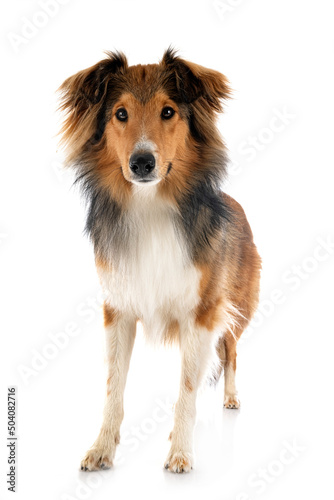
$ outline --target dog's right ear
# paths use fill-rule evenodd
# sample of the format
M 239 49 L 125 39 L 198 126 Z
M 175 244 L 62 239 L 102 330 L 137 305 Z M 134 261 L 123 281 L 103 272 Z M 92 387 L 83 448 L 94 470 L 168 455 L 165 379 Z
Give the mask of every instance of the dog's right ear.
M 187 103 L 194 103 L 201 98 L 201 105 L 204 106 L 206 112 L 213 113 L 222 111 L 222 101 L 230 97 L 231 92 L 227 78 L 219 72 L 182 59 L 176 55 L 175 50 L 170 47 L 165 53 L 161 62 L 163 66 L 171 71 L 174 76 L 176 87 L 183 101 Z
M 79 154 L 85 144 L 90 140 L 96 144 L 102 137 L 105 125 L 104 120 L 104 110 L 106 99 L 108 85 L 117 74 L 125 71 L 128 66 L 127 60 L 124 54 L 116 52 L 107 52 L 108 58 L 101 61 L 95 65 L 79 72 L 65 80 L 58 90 L 61 95 L 61 102 L 59 108 L 61 112 L 65 113 L 64 123 L 60 132 L 61 136 L 61 144 L 65 146 L 67 153 L 67 163 L 73 162 Z

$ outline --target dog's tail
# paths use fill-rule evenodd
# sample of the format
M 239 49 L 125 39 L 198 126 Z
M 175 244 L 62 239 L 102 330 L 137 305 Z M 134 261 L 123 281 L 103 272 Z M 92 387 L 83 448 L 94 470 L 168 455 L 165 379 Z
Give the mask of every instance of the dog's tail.
M 210 386 L 216 386 L 220 379 L 226 364 L 226 346 L 224 337 L 220 337 L 217 343 L 216 348 L 216 354 L 217 356 L 215 365 L 213 370 L 211 371 L 210 376 L 208 381 Z

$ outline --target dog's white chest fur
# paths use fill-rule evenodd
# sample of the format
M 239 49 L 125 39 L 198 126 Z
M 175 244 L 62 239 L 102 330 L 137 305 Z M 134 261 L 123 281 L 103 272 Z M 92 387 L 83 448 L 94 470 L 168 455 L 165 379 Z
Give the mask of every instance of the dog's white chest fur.
M 145 330 L 151 340 L 160 340 L 170 320 L 184 320 L 189 313 L 194 309 L 199 301 L 198 293 L 200 274 L 187 256 L 185 245 L 173 224 L 172 209 L 163 202 L 158 200 L 152 195 L 146 195 L 145 190 L 143 195 L 139 192 L 134 198 L 129 211 L 130 223 L 130 231 L 129 246 L 116 264 L 112 266 L 111 272 L 100 271 L 100 278 L 109 304 L 115 309 L 126 312 L 132 312 L 143 322 Z

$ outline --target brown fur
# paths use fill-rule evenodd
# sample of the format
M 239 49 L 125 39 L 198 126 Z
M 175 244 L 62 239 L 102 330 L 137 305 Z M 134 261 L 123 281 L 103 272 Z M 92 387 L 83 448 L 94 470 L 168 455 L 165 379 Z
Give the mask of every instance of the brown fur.
M 198 164 L 198 154 L 196 142 L 190 134 L 186 121 L 189 110 L 182 102 L 178 103 L 168 96 L 168 79 L 174 70 L 176 77 L 176 85 L 184 86 L 189 74 L 193 75 L 189 85 L 187 99 L 195 101 L 191 109 L 199 128 L 205 130 L 206 140 L 206 148 L 223 148 L 222 140 L 215 126 L 216 112 L 222 111 L 221 100 L 229 97 L 230 91 L 226 77 L 218 72 L 184 60 L 177 58 L 178 64 L 175 70 L 167 53 L 160 64 L 129 66 L 124 55 L 108 53 L 109 59 L 102 60 L 97 64 L 70 77 L 59 88 L 62 98 L 60 109 L 66 116 L 61 132 L 61 142 L 66 148 L 68 165 L 75 163 L 79 158 L 84 162 L 89 156 L 89 161 L 95 165 L 95 173 L 100 186 L 105 187 L 116 201 L 125 207 L 131 194 L 131 183 L 129 177 L 129 156 L 143 129 L 152 140 L 159 145 L 158 157 L 162 166 L 159 176 L 164 179 L 159 185 L 160 196 L 173 200 L 178 199 L 198 181 L 207 165 L 203 163 Z M 99 116 L 105 107 L 108 117 L 103 138 L 99 143 L 94 144 L 94 135 L 99 124 Z M 121 107 L 127 108 L 132 118 L 127 127 L 115 118 L 115 111 Z M 163 122 L 160 117 L 161 109 L 169 105 L 176 110 L 176 119 Z M 172 176 L 167 177 L 168 164 L 173 160 Z M 115 79 L 115 89 L 109 84 Z
M 109 306 L 108 304 L 104 303 L 103 307 L 104 319 L 104 326 L 106 327 L 111 325 L 115 320 L 117 313 L 117 311 Z
M 261 265 L 261 259 L 254 244 L 252 232 L 241 205 L 228 195 L 224 195 L 228 204 L 236 215 L 235 222 L 235 230 L 243 236 L 238 247 L 231 247 L 225 258 L 226 275 L 222 281 L 222 285 L 228 293 L 231 303 L 237 308 L 241 315 L 236 318 L 237 324 L 232 327 L 232 333 L 228 331 L 223 338 L 219 339 L 217 347 L 217 352 L 221 360 L 221 368 L 217 375 L 219 377 L 222 369 L 226 363 L 231 363 L 236 371 L 236 347 L 237 341 L 247 326 L 255 311 L 259 300 L 259 281 Z
M 166 329 L 166 334 L 164 338 L 164 344 L 166 345 L 170 345 L 179 343 L 179 339 L 180 329 L 178 321 L 174 319 L 171 319 Z
M 187 93 L 187 100 L 195 103 L 190 107 L 200 136 L 205 134 L 205 143 L 201 147 L 208 151 L 216 149 L 224 150 L 224 145 L 215 125 L 216 113 L 222 111 L 221 100 L 229 97 L 230 91 L 227 79 L 218 72 L 178 58 L 176 62 L 168 51 L 160 64 L 129 66 L 123 54 L 108 54 L 109 58 L 67 79 L 60 88 L 62 95 L 61 109 L 67 113 L 62 131 L 62 139 L 67 148 L 67 163 L 71 164 L 81 157 L 84 162 L 87 156 L 94 167 L 94 177 L 99 186 L 109 192 L 112 199 L 125 209 L 131 196 L 131 177 L 129 167 L 130 156 L 143 131 L 148 138 L 158 146 L 157 157 L 160 168 L 158 175 L 162 179 L 158 186 L 159 195 L 171 203 L 176 203 L 199 182 L 209 164 L 198 160 L 198 140 L 191 134 L 186 120 L 190 109 L 182 101 L 177 102 L 170 97 L 168 80 L 172 67 L 176 77 L 175 85 Z M 260 260 L 253 242 L 251 230 L 241 205 L 224 193 L 224 202 L 232 214 L 234 226 L 232 231 L 240 240 L 237 248 L 232 240 L 227 240 L 224 255 L 220 254 L 220 241 L 212 237 L 204 259 L 200 259 L 197 265 L 202 274 L 199 293 L 201 300 L 196 310 L 196 324 L 212 331 L 221 321 L 227 301 L 235 306 L 242 314 L 233 328 L 233 335 L 227 332 L 225 340 L 220 340 L 224 345 L 224 350 L 233 357 L 233 346 L 252 316 L 258 301 Z M 108 110 L 104 134 L 99 144 L 94 144 L 94 135 L 103 106 Z M 166 329 L 165 343 L 170 343 L 178 339 L 180 327 L 172 318 Z M 161 120 L 161 108 L 169 106 L 175 110 L 175 119 L 166 121 Z M 115 113 L 119 108 L 125 108 L 129 116 L 129 123 L 125 124 L 117 120 Z M 97 254 L 96 266 L 111 271 L 111 263 Z M 106 325 L 111 322 L 115 313 L 105 307 L 104 312 Z M 168 168 L 171 161 L 173 165 L 170 174 Z M 221 355 L 222 349 L 218 345 L 217 350 Z M 114 86 L 110 85 L 115 80 Z
M 123 415 L 123 394 L 138 320 L 147 321 L 149 335 L 154 329 L 150 322 L 157 313 L 164 343 L 178 342 L 181 346 L 182 360 L 180 395 L 175 408 L 174 429 L 170 435 L 171 447 L 164 467 L 177 473 L 192 469 L 191 437 L 195 418 L 196 395 L 215 346 L 220 360 L 217 379 L 225 368 L 225 386 L 224 407 L 239 408 L 235 379 L 237 341 L 253 315 L 258 302 L 261 261 L 254 244 L 251 230 L 241 205 L 220 190 L 226 171 L 226 149 L 216 125 L 217 114 L 222 111 L 222 101 L 231 95 L 227 80 L 221 73 L 181 59 L 169 48 L 159 64 L 129 66 L 124 54 L 112 53 L 99 63 L 70 77 L 61 87 L 62 99 L 61 109 L 66 113 L 62 134 L 67 153 L 67 164 L 77 168 L 77 179 L 89 204 L 86 229 L 94 244 L 96 264 L 101 280 L 109 295 L 103 308 L 105 328 L 107 326 L 108 368 L 107 395 L 103 423 L 99 436 L 81 463 L 81 470 L 98 470 L 112 465 Z M 170 250 L 175 256 L 178 271 L 173 274 L 174 263 L 165 252 L 164 234 L 171 235 Z M 151 313 L 144 286 L 152 297 L 158 299 Z M 200 281 L 197 291 L 187 297 L 189 288 L 197 284 L 198 276 L 193 267 L 199 271 Z M 157 187 L 151 191 L 143 191 L 143 181 Z M 142 269 L 146 269 L 149 285 L 137 281 L 143 279 Z M 171 281 L 164 290 L 164 279 L 168 280 L 167 273 L 171 273 Z M 172 109 L 172 115 L 165 117 L 166 107 Z M 161 251 L 161 265 L 155 265 Z

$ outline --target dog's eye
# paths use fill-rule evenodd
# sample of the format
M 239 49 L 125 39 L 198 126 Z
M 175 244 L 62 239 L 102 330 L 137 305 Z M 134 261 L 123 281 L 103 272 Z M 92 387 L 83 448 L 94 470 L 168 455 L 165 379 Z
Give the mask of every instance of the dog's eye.
M 169 119 L 174 116 L 175 112 L 174 109 L 168 106 L 167 106 L 165 107 L 164 107 L 161 113 L 161 118 L 167 120 L 165 119 Z
M 116 111 L 116 117 L 119 121 L 123 121 L 123 122 L 127 120 L 128 116 L 128 114 L 125 108 L 121 108 Z

